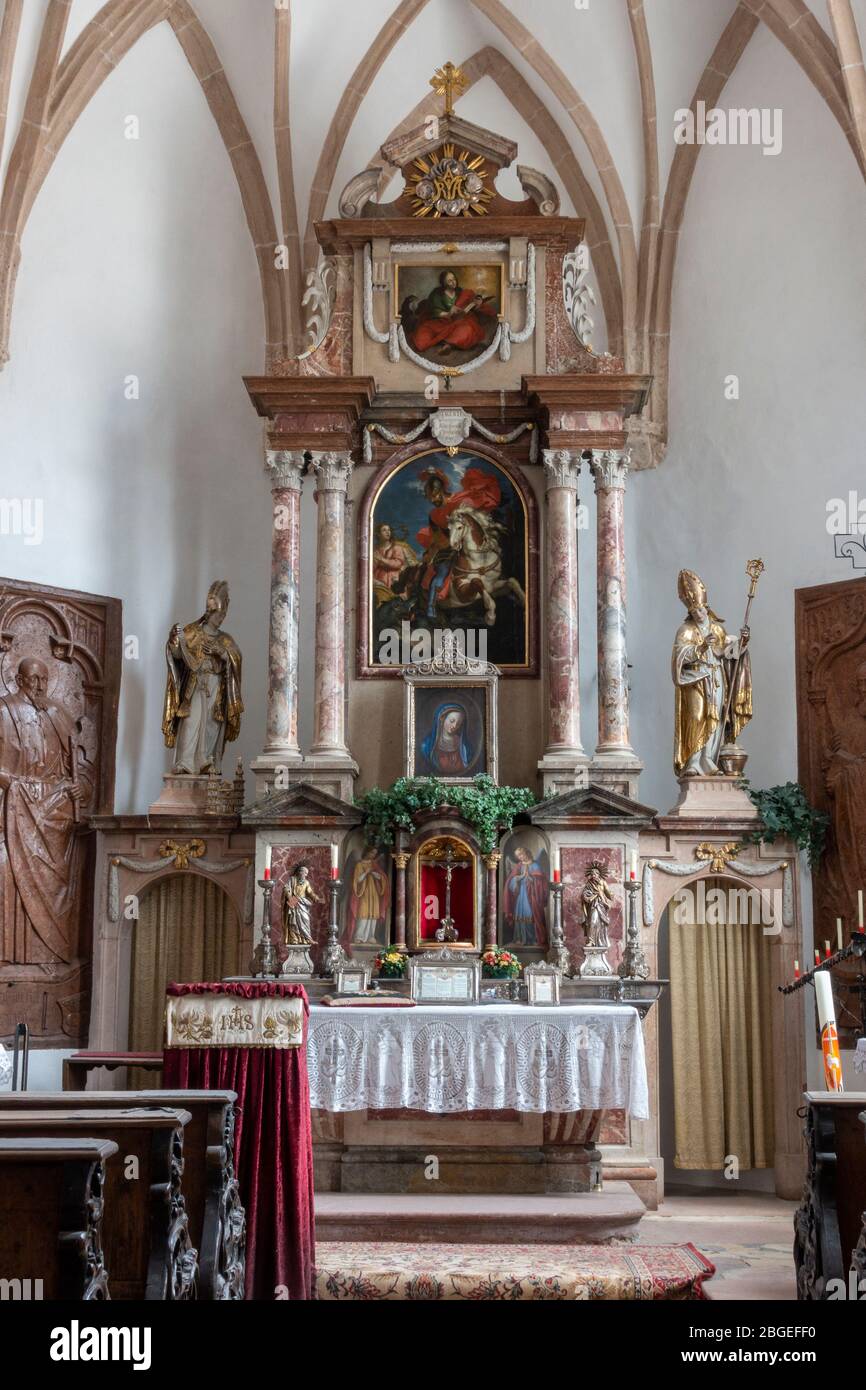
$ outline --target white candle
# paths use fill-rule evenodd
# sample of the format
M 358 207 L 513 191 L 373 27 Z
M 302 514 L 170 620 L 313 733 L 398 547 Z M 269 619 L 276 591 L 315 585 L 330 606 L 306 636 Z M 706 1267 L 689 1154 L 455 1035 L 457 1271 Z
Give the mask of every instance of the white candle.
M 272 846 L 270 843 L 266 845 L 265 854 L 265 868 L 270 871 L 272 867 Z
M 863 932 L 864 926 L 864 900 L 863 889 L 858 890 L 858 918 L 859 930 Z
M 630 858 L 630 879 L 635 880 L 637 876 L 637 855 L 635 851 L 632 851 Z
M 822 1030 L 829 1024 L 835 1025 L 835 1010 L 831 979 L 829 971 L 819 970 L 814 976 L 814 981 L 818 1011 L 819 1023 Z
M 560 849 L 558 845 L 553 847 L 553 868 L 554 872 L 559 872 L 561 867 L 560 856 Z
M 842 918 L 837 917 L 836 921 L 837 929 L 837 948 L 840 952 L 843 948 L 843 941 Z

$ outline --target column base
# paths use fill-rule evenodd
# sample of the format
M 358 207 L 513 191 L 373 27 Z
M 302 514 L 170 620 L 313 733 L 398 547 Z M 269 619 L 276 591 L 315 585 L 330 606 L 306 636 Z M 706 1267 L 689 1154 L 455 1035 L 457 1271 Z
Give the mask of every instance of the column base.
M 643 762 L 631 748 L 615 748 L 607 749 L 599 747 L 592 758 L 590 775 L 593 782 L 607 787 L 633 800 L 637 799 L 639 778 L 644 766 Z
M 586 788 L 589 784 L 590 758 L 581 750 L 547 751 L 537 765 L 542 781 L 542 795 L 557 794 Z

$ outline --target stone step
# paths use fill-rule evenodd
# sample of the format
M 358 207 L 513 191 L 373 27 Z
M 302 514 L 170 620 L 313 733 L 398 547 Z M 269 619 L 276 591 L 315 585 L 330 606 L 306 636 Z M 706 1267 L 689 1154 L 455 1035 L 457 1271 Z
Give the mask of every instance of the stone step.
M 315 1207 L 317 1238 L 323 1242 L 368 1241 L 459 1243 L 527 1243 L 598 1244 L 635 1237 L 645 1206 L 626 1182 L 609 1182 L 601 1192 L 562 1195 L 386 1194 L 317 1193 Z

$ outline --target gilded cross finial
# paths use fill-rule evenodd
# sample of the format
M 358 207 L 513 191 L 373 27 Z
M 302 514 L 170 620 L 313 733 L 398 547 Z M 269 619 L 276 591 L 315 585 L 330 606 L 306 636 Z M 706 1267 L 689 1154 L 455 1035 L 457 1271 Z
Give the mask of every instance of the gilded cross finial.
M 458 96 L 467 85 L 467 79 L 461 69 L 448 61 L 434 73 L 430 80 L 430 84 L 437 95 L 444 96 L 445 101 L 444 115 L 453 115 L 453 103 L 455 92 Z

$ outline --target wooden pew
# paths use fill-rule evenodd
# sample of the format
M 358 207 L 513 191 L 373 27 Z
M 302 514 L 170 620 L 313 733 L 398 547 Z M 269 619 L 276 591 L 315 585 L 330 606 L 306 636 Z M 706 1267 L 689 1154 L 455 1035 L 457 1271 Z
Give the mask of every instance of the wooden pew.
M 170 1106 L 190 1111 L 191 1119 L 184 1131 L 183 1193 L 189 1220 L 190 1241 L 199 1252 L 199 1299 L 243 1299 L 245 1266 L 245 1223 L 233 1164 L 236 1091 L 227 1090 L 149 1090 L 143 1091 L 18 1092 L 0 1094 L 0 1114 L 40 1110 L 58 1111 Z
M 161 1072 L 163 1065 L 163 1054 L 159 1052 L 113 1052 L 79 1051 L 63 1059 L 62 1066 L 62 1090 L 77 1091 L 86 1089 L 88 1078 L 91 1072 L 101 1069 L 112 1071 L 122 1068 L 139 1068 L 150 1071 Z
M 44 1138 L 25 1135 L 18 1138 L 0 1138 L 0 1270 L 3 1299 L 83 1300 L 88 1301 L 110 1298 L 101 1242 L 105 1164 L 118 1155 L 117 1143 L 100 1137 Z
M 0 1111 L 0 1138 L 24 1139 L 97 1137 L 115 1142 L 119 1151 L 107 1160 L 105 1187 L 106 1218 L 103 1230 L 103 1243 L 113 1299 L 186 1300 L 197 1297 L 198 1255 L 189 1238 L 188 1221 L 181 1184 L 183 1168 L 183 1132 L 191 1118 L 189 1110 L 165 1107 L 116 1109 Z

